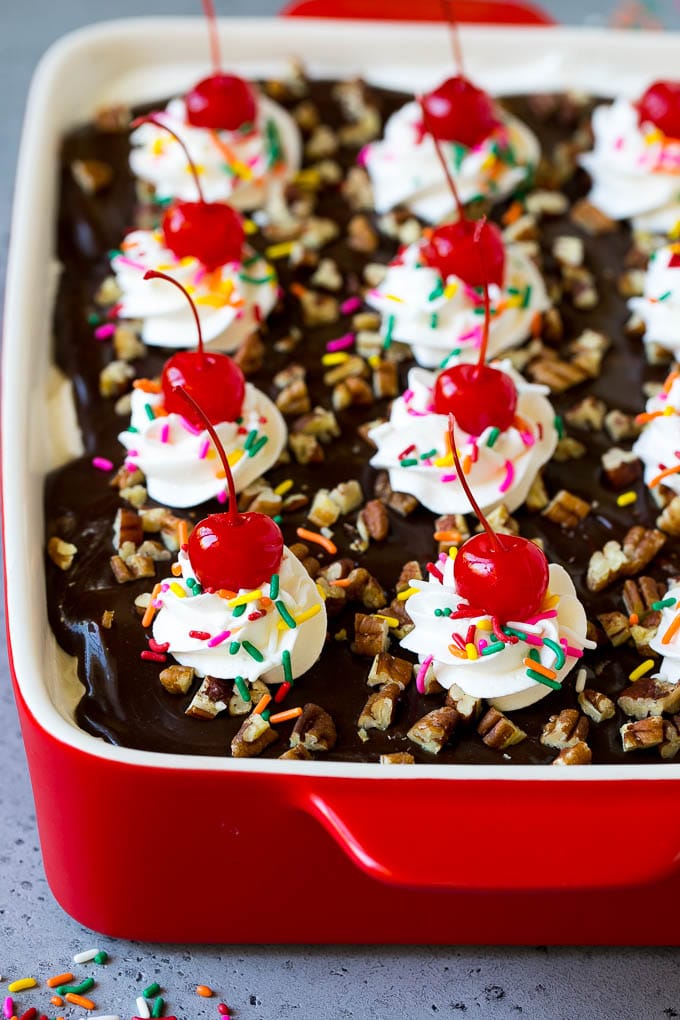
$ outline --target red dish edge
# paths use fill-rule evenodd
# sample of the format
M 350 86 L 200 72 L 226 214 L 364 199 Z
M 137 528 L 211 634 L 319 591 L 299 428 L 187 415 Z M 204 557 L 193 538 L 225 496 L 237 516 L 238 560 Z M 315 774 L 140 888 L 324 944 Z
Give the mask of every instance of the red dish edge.
M 416 4 L 411 0 L 293 0 L 280 10 L 280 17 L 306 17 L 363 20 L 380 20 L 434 22 L 443 20 L 441 0 L 429 0 Z M 455 7 L 455 16 L 458 23 L 468 23 L 508 25 L 552 25 L 557 23 L 550 15 L 534 5 L 521 2 L 503 2 L 499 0 L 457 0 Z

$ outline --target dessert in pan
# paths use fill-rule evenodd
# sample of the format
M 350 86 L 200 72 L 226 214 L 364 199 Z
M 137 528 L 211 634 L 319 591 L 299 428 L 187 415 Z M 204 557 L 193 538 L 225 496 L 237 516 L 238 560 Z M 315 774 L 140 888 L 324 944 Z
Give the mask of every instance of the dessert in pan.
M 616 220 L 589 200 L 592 101 L 578 95 L 533 95 L 494 102 L 459 74 L 421 99 L 354 81 L 312 81 L 296 66 L 282 79 L 239 85 L 220 71 L 201 91 L 218 120 L 195 124 L 188 96 L 139 122 L 110 110 L 63 140 L 58 255 L 64 267 L 55 312 L 56 363 L 72 380 L 86 454 L 52 472 L 46 483 L 48 605 L 52 626 L 63 649 L 76 656 L 83 692 L 75 718 L 86 731 L 123 746 L 179 753 L 395 762 L 580 763 L 672 759 L 680 745 L 676 610 L 680 516 L 672 317 L 645 344 L 646 307 L 674 301 L 674 241 Z M 428 171 L 420 199 L 380 197 L 389 124 L 408 108 L 402 142 Z M 301 144 L 275 146 L 287 170 L 235 144 L 259 115 L 300 134 Z M 216 176 L 201 147 L 214 133 L 231 133 L 227 192 L 206 187 Z M 253 96 L 258 115 L 238 122 L 222 119 L 222 97 Z M 172 150 L 172 172 L 144 175 L 136 153 L 143 144 L 159 157 Z M 249 158 L 258 174 L 258 197 L 236 201 L 236 179 L 249 182 Z M 231 323 L 250 322 L 234 349 L 217 317 L 227 305 Z M 639 105 L 671 147 L 672 123 Z M 487 142 L 503 165 L 489 186 Z M 670 278 L 665 294 L 651 281 L 655 271 Z

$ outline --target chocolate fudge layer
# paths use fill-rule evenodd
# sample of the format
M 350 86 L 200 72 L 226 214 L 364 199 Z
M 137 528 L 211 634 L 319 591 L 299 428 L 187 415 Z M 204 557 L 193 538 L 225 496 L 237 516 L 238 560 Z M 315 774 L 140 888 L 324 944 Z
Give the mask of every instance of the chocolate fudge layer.
M 49 618 L 60 645 L 77 659 L 85 693 L 77 709 L 77 722 L 84 730 L 115 744 L 161 752 L 226 755 L 243 719 L 224 712 L 209 722 L 184 715 L 199 680 L 187 695 L 170 695 L 159 682 L 160 664 L 139 658 L 148 645 L 134 598 L 152 589 L 153 577 L 119 584 L 112 573 L 113 521 L 122 501 L 110 475 L 92 467 L 92 457 L 109 458 L 117 467 L 125 459 L 116 434 L 128 425 L 112 398 L 100 396 L 100 372 L 117 357 L 110 342 L 93 339 L 96 293 L 110 272 L 108 255 L 131 227 L 158 217 L 158 210 L 141 207 L 128 166 L 129 135 L 88 124 L 65 138 L 61 158 L 58 254 L 64 266 L 55 312 L 55 361 L 72 382 L 86 454 L 49 475 L 45 491 L 46 532 L 77 545 L 78 553 L 68 571 L 46 562 Z M 604 224 L 601 234 L 567 209 L 516 225 L 521 237 L 540 243 L 542 263 L 564 327 L 546 326 L 523 369 L 531 380 L 552 383 L 554 410 L 564 419 L 586 396 L 631 416 L 644 409 L 643 382 L 663 379 L 663 369 L 649 369 L 639 340 L 623 331 L 628 315 L 620 279 L 627 266 L 641 263 L 626 225 Z M 314 703 L 330 714 L 338 730 L 337 746 L 324 757 L 345 761 L 378 761 L 380 755 L 407 751 L 417 762 L 507 764 L 553 762 L 558 750 L 541 745 L 539 737 L 550 715 L 578 706 L 572 672 L 561 691 L 509 716 L 528 736 L 505 751 L 485 745 L 473 724 L 460 724 L 438 755 L 429 754 L 406 736 L 415 721 L 444 704 L 445 691 L 421 696 L 412 681 L 399 700 L 393 725 L 361 735 L 356 724 L 372 689 L 366 682 L 373 657 L 352 652 L 356 612 L 371 613 L 358 599 L 342 608 L 330 603 L 327 648 L 312 669 L 298 679 L 279 709 Z M 624 485 L 638 495 L 633 505 L 618 506 L 616 489 L 603 474 L 600 456 L 615 444 L 597 420 L 594 427 L 565 426 L 579 457 L 550 462 L 543 473 L 549 498 L 564 490 L 586 502 L 584 519 L 552 510 L 549 516 L 523 508 L 514 515 L 524 536 L 541 538 L 549 561 L 565 565 L 597 633 L 598 649 L 584 654 L 588 686 L 615 701 L 644 657 L 630 640 L 614 648 L 597 618 L 614 611 L 629 615 L 622 601 L 623 577 L 594 594 L 585 583 L 590 556 L 610 540 L 622 541 L 633 524 L 652 529 L 659 512 L 639 478 Z M 363 292 L 367 263 L 385 263 L 397 252 L 399 215 L 381 223 L 353 197 L 355 190 L 331 181 L 310 193 L 296 185 L 288 195 L 300 208 L 313 199 L 313 215 L 337 221 L 340 235 L 323 246 L 319 255 L 336 263 L 343 282 L 337 292 L 310 283 L 320 256 L 312 253 L 293 269 L 285 258 L 275 262 L 284 294 L 263 332 L 264 352 L 250 366 L 249 380 L 276 399 L 283 391 L 273 380 L 291 363 L 304 365 L 311 407 L 331 407 L 332 390 L 321 362 L 327 342 L 357 328 L 352 316 L 330 311 L 331 322 L 313 325 L 293 282 L 339 303 Z M 280 464 L 266 476 L 273 488 L 289 478 L 310 503 L 318 489 L 357 479 L 367 501 L 380 494 L 389 524 L 388 536 L 358 553 L 357 512 L 342 516 L 333 527 L 336 557 L 311 544 L 308 552 L 323 568 L 340 557 L 366 569 L 385 591 L 384 611 L 388 616 L 403 562 L 416 560 L 422 567 L 437 555 L 435 516 L 419 506 L 406 516 L 394 510 L 382 479 L 368 465 L 372 450 L 356 430 L 367 422 L 388 414 L 389 400 L 370 398 L 370 370 L 367 385 L 358 386 L 359 402 L 336 412 L 340 436 L 321 446 L 321 462 Z M 557 187 L 572 208 L 589 189 L 586 174 L 573 168 L 573 139 L 583 135 L 591 108 L 564 97 L 531 97 L 509 99 L 505 104 L 538 134 L 545 158 L 536 187 Z M 303 101 L 275 88 L 275 98 L 296 111 L 313 139 L 315 116 L 336 130 L 348 120 L 331 82 L 312 82 Z M 595 762 L 659 762 L 658 748 L 624 755 L 618 728 L 629 719 L 618 707 L 612 720 L 590 726 L 587 738 Z M 600 367 L 581 372 L 570 345 L 588 328 L 611 341 Z M 670 537 L 648 564 L 633 572 L 658 580 L 662 593 L 668 578 L 680 573 L 677 543 Z M 552 253 L 555 240 L 564 235 L 583 240 L 586 273 L 565 275 Z M 111 183 L 91 195 L 75 180 L 73 164 L 96 160 L 113 169 Z M 156 377 L 171 352 L 149 347 L 131 363 L 137 376 Z M 385 118 L 411 97 L 367 87 L 364 100 Z M 281 526 L 287 546 L 298 542 L 296 528 L 308 525 L 308 506 L 283 514 Z M 345 178 L 356 162 L 358 145 L 341 144 L 327 156 Z M 285 752 L 293 723 L 282 723 L 265 755 L 274 758 Z M 492 218 L 517 223 L 511 200 L 492 209 Z M 270 231 L 253 233 L 248 240 L 262 252 L 277 239 Z M 180 515 L 194 521 L 221 508 L 215 502 Z M 404 356 L 398 363 L 400 393 L 413 361 Z M 389 651 L 403 659 L 413 658 L 392 639 Z M 170 563 L 158 563 L 157 579 L 168 576 Z M 101 624 L 105 613 L 114 613 L 111 627 Z M 593 280 L 598 299 L 584 293 Z M 299 413 L 287 418 L 293 433 Z M 386 358 L 405 354 L 396 347 Z

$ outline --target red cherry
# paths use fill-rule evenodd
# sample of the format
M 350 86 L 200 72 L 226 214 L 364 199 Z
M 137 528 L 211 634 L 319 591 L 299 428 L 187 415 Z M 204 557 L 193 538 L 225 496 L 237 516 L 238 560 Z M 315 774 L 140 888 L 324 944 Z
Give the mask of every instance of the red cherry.
M 470 435 L 479 436 L 489 426 L 505 431 L 511 426 L 515 417 L 517 402 L 517 390 L 511 378 L 504 372 L 487 365 L 459 364 L 444 370 L 437 378 L 433 392 L 435 413 L 440 414 L 453 414 L 457 423 Z
M 188 552 L 193 571 L 203 587 L 215 590 L 224 589 L 236 591 L 242 588 L 255 589 L 278 571 L 283 553 L 283 538 L 280 530 L 272 519 L 263 514 L 251 511 L 233 516 L 228 512 L 210 515 L 196 525 L 189 538 Z
M 183 285 L 169 275 L 149 269 L 143 279 L 161 279 L 174 285 L 183 293 L 190 305 L 196 323 L 198 338 L 198 350 L 179 352 L 171 357 L 164 366 L 161 382 L 166 412 L 182 414 L 192 425 L 202 429 L 206 416 L 212 424 L 236 420 L 240 415 L 245 394 L 245 379 L 240 369 L 227 355 L 217 352 L 205 352 L 200 321 L 195 304 Z M 200 410 L 196 411 L 196 405 L 200 403 Z
M 193 126 L 207 129 L 235 131 L 247 124 L 253 124 L 257 114 L 257 101 L 254 91 L 248 82 L 235 75 L 216 73 L 202 80 L 186 94 L 185 99 L 188 122 Z
M 469 539 L 460 547 L 454 563 L 454 576 L 458 593 L 472 606 L 480 608 L 503 623 L 509 620 L 524 620 L 540 612 L 548 587 L 549 573 L 546 557 L 536 544 L 520 536 L 502 535 L 502 545 L 498 536 L 491 537 L 485 532 Z
M 638 121 L 641 127 L 645 122 L 651 122 L 668 137 L 675 138 L 680 138 L 680 82 L 666 81 L 657 81 L 646 90 L 636 105 L 638 112 Z
M 503 283 L 505 263 L 505 249 L 500 229 L 490 222 L 477 241 L 476 236 L 477 222 L 462 218 L 455 222 L 436 228 L 421 249 L 421 255 L 425 264 L 439 271 L 444 281 L 453 274 L 472 287 L 480 287 L 487 281 L 501 287 Z
M 240 261 L 245 236 L 240 215 L 228 204 L 200 202 L 178 202 L 169 208 L 163 219 L 162 228 L 165 244 L 177 258 L 195 257 L 210 271 L 228 263 Z
M 459 143 L 471 148 L 485 140 L 500 123 L 491 97 L 484 91 L 478 88 L 462 75 L 457 75 L 446 80 L 436 89 L 424 96 L 422 101 L 426 111 L 428 120 L 427 128 L 438 140 Z

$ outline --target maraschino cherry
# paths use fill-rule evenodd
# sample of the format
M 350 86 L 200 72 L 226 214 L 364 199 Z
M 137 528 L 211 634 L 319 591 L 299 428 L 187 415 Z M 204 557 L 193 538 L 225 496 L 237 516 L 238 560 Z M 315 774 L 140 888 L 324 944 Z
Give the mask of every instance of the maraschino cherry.
M 549 583 L 549 571 L 547 559 L 541 549 L 534 543 L 520 536 L 510 535 L 499 536 L 494 532 L 473 496 L 462 468 L 456 447 L 454 429 L 454 417 L 449 415 L 449 439 L 458 477 L 474 512 L 486 531 L 470 538 L 460 546 L 454 562 L 454 577 L 458 594 L 468 603 L 472 615 L 487 614 L 502 623 L 512 620 L 524 620 L 538 613 L 542 607 Z
M 175 285 L 186 296 L 195 319 L 198 337 L 198 349 L 194 351 L 184 351 L 174 354 L 165 364 L 162 374 L 161 383 L 166 412 L 181 414 L 195 427 L 202 427 L 207 417 L 212 424 L 235 420 L 240 416 L 245 394 L 245 379 L 239 367 L 226 355 L 219 352 L 205 352 L 200 321 L 194 302 L 182 284 L 169 275 L 153 270 L 145 272 L 144 280 L 161 279 Z M 201 412 L 197 414 L 194 406 L 197 400 L 201 403 Z M 189 404 L 185 398 L 188 393 L 193 397 Z
M 648 87 L 636 105 L 638 112 L 638 121 L 641 127 L 645 122 L 651 122 L 667 136 L 676 139 L 680 139 L 680 81 L 657 81 Z
M 433 394 L 434 411 L 438 414 L 453 414 L 460 426 L 470 435 L 479 436 L 487 427 L 494 427 L 504 431 L 512 425 L 515 417 L 517 402 L 517 389 L 508 374 L 485 364 L 490 325 L 490 307 L 488 285 L 484 281 L 484 315 L 483 334 L 477 364 L 457 364 L 441 372 L 436 379 Z M 484 218 L 477 222 L 475 241 L 480 241 L 489 226 Z M 480 264 L 480 272 L 483 277 L 485 268 L 484 247 L 477 243 L 475 252 Z
M 487 281 L 501 287 L 503 282 L 505 266 L 505 248 L 500 230 L 490 223 L 482 238 L 476 238 L 476 222 L 467 218 L 447 162 L 441 150 L 438 138 L 432 133 L 430 116 L 421 97 L 420 102 L 425 130 L 432 134 L 435 149 L 456 205 L 458 216 L 456 221 L 436 228 L 421 249 L 422 260 L 429 266 L 437 269 L 444 280 L 453 275 L 473 287 L 481 286 Z M 482 262 L 477 253 L 481 245 Z M 480 270 L 483 261 L 484 273 Z
M 464 76 L 462 54 L 456 23 L 449 4 L 444 2 L 442 6 L 451 30 L 454 60 L 459 73 L 443 82 L 439 87 L 424 96 L 422 102 L 427 111 L 429 122 L 428 130 L 440 141 L 457 142 L 471 148 L 485 140 L 500 123 L 496 115 L 494 103 L 488 94 L 474 85 Z
M 284 545 L 281 531 L 271 518 L 258 512 L 238 513 L 234 482 L 226 453 L 210 420 L 199 403 L 186 388 L 177 386 L 178 396 L 193 406 L 194 415 L 202 420 L 219 454 L 225 472 L 228 489 L 228 510 L 222 513 L 212 514 L 200 521 L 192 531 L 188 541 L 188 554 L 193 572 L 203 588 L 212 591 L 227 590 L 237 592 L 241 589 L 255 589 L 279 570 Z
M 254 123 L 257 112 L 257 103 L 254 91 L 247 81 L 237 76 L 222 73 L 221 66 L 219 43 L 215 13 L 212 0 L 203 0 L 203 6 L 209 25 L 211 50 L 214 73 L 199 82 L 185 96 L 187 119 L 192 126 L 214 130 L 223 130 L 234 131 Z
M 155 115 L 151 114 L 135 120 L 130 127 L 135 128 L 144 123 L 151 123 L 167 131 L 182 147 L 194 178 L 199 198 L 197 202 L 178 201 L 172 204 L 164 215 L 161 227 L 166 247 L 179 259 L 190 257 L 197 258 L 210 272 L 227 263 L 240 261 L 245 235 L 240 215 L 226 203 L 209 203 L 205 201 L 196 167 L 184 143 L 177 133 Z

